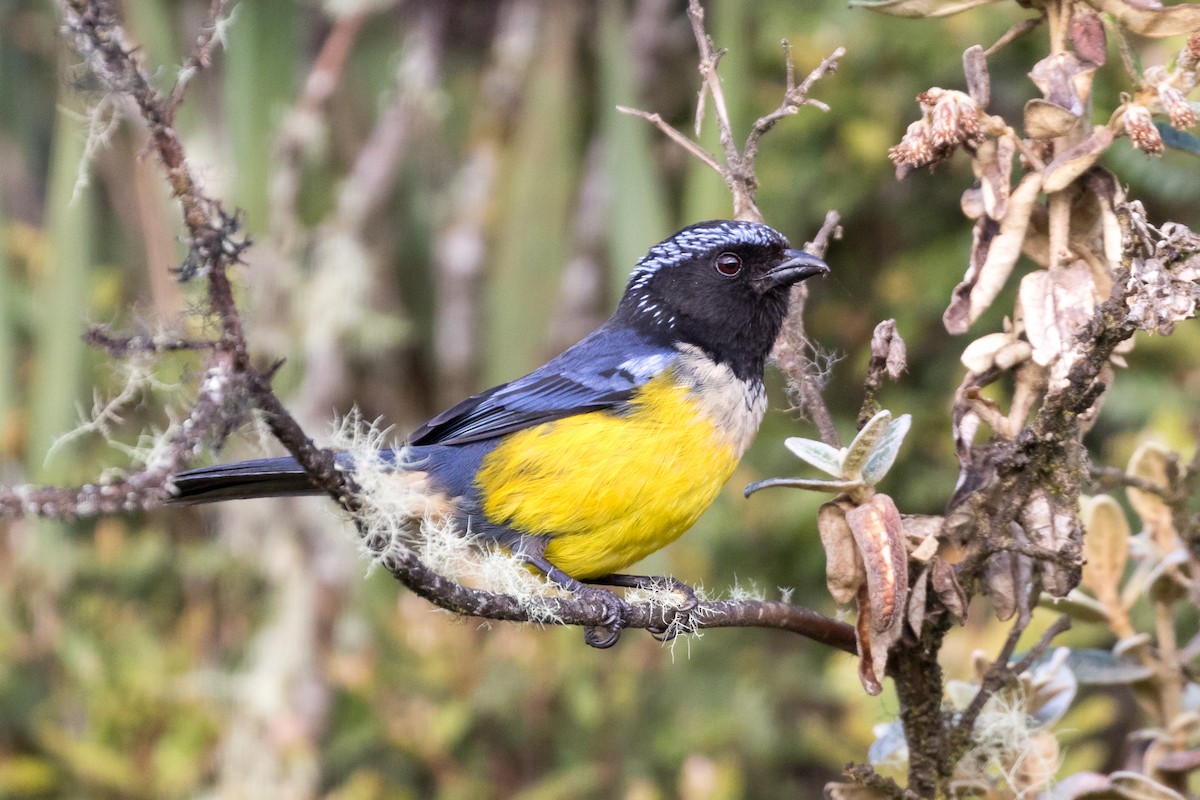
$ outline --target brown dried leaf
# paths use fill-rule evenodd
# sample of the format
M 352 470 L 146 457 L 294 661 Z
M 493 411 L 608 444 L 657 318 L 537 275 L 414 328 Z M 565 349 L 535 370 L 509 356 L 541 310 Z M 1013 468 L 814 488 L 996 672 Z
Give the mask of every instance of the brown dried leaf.
M 1113 134 L 1106 125 L 1096 125 L 1090 134 L 1079 143 L 1058 155 L 1043 170 L 1043 189 L 1047 194 L 1060 191 L 1070 185 L 1077 178 L 1090 169 L 1102 153 L 1112 144 Z
M 965 217 L 972 220 L 977 220 L 983 216 L 984 212 L 982 190 L 977 187 L 970 187 L 965 189 L 960 199 L 960 207 Z
M 1021 252 L 1022 241 L 1041 185 L 1041 173 L 1028 173 L 1010 195 L 1004 220 L 1000 223 L 1000 231 L 991 241 L 986 253 L 986 258 L 970 291 L 967 324 L 973 323 L 991 304 L 1004 286 Z
M 1157 768 L 1162 771 L 1180 773 L 1189 773 L 1200 769 L 1200 750 L 1193 749 L 1189 750 L 1167 753 L 1158 763 Z
M 1034 489 L 1021 513 L 1021 523 L 1031 543 L 1049 551 L 1059 554 L 1075 564 L 1070 566 L 1057 562 L 1041 561 L 1043 585 L 1047 592 L 1056 597 L 1063 597 L 1080 582 L 1081 574 L 1082 528 L 1071 510 L 1060 505 L 1045 489 Z
M 1052 370 L 1052 379 L 1064 375 L 1072 362 L 1068 359 L 1062 359 L 1065 350 L 1073 346 L 1078 333 L 1091 317 L 1094 306 L 1093 285 L 1089 268 L 1083 262 L 1077 262 L 1054 271 L 1038 270 L 1030 273 L 1022 279 L 1019 290 L 1018 313 L 1025 327 L 1025 333 L 1033 348 L 1032 360 L 1040 366 L 1062 365 L 1060 369 Z
M 893 380 L 898 380 L 906 368 L 906 345 L 896 328 L 896 323 L 893 318 L 879 322 L 872 335 L 871 346 L 872 357 L 884 360 L 887 376 Z
M 991 600 L 999 620 L 1005 621 L 1011 618 L 1017 609 L 1017 595 L 1020 585 L 1017 580 L 1017 559 L 1022 557 L 1010 551 L 1002 551 L 991 554 L 984 566 L 984 589 Z
M 1140 35 L 1152 37 L 1164 37 L 1189 34 L 1200 28 L 1200 3 L 1182 3 L 1168 7 L 1154 8 L 1148 7 L 1144 4 L 1128 2 L 1124 0 L 1089 0 L 1090 4 L 1105 13 L 1112 14 L 1123 26 Z
M 883 632 L 893 629 L 900 618 L 908 590 L 907 555 L 899 513 L 892 499 L 887 494 L 877 493 L 866 503 L 845 512 L 845 519 L 852 532 L 865 566 L 875 632 Z
M 907 621 L 911 630 L 919 638 L 921 634 L 926 613 L 929 577 L 931 569 L 922 569 L 915 581 L 908 599 Z
M 1126 800 L 1185 800 L 1182 795 L 1162 784 L 1136 772 L 1123 770 L 1111 773 L 1110 782 L 1112 790 L 1116 791 L 1120 797 Z
M 1174 549 L 1176 536 L 1171 510 L 1158 495 L 1130 487 L 1125 490 L 1130 503 L 1142 521 L 1142 525 L 1163 552 Z M 1128 474 L 1143 481 L 1166 488 L 1169 484 L 1167 469 L 1170 451 L 1158 443 L 1149 441 L 1141 444 L 1135 451 L 1126 469 Z
M 930 587 L 937 596 L 942 604 L 953 617 L 961 623 L 965 621 L 967 611 L 968 599 L 965 592 L 957 580 L 954 568 L 944 560 L 935 557 L 931 562 L 930 569 L 931 574 Z
M 981 374 L 992 368 L 995 363 L 996 355 L 1004 348 L 1014 341 L 1014 334 L 1007 332 L 997 332 L 982 336 L 969 344 L 964 350 L 960 358 L 962 364 L 972 373 Z
M 971 294 L 986 261 L 991 244 L 1000 231 L 1000 226 L 998 222 L 985 215 L 979 217 L 973 227 L 973 237 L 969 265 L 963 280 L 953 289 L 951 301 L 943 315 L 943 322 L 946 329 L 952 335 L 966 333 L 971 321 L 970 316 Z
M 1083 550 L 1085 559 L 1082 581 L 1105 605 L 1116 608 L 1119 604 L 1119 587 L 1127 562 L 1131 531 L 1123 511 L 1114 499 L 1107 495 L 1098 495 L 1083 505 L 1082 512 L 1085 535 Z
M 998 0 L 850 0 L 849 5 L 853 7 L 860 7 L 893 16 L 917 18 L 939 17 L 953 15 L 972 8 L 997 1 Z
M 1048 56 L 1037 63 L 1029 74 L 1032 81 L 1041 89 L 1046 100 L 1069 111 L 1077 117 L 1082 117 L 1086 112 L 1085 100 L 1090 93 L 1091 81 L 1096 65 L 1081 61 L 1074 53 L 1066 52 Z
M 1069 28 L 1069 35 L 1075 51 L 1083 60 L 1100 67 L 1105 63 L 1107 54 L 1106 36 L 1102 20 L 1095 11 L 1082 4 L 1075 5 Z
M 979 45 L 973 45 L 963 52 L 963 66 L 968 92 L 980 108 L 986 108 L 990 101 L 990 80 L 983 48 Z
M 1013 161 L 1016 150 L 1015 138 L 1005 134 L 996 139 L 987 142 L 994 142 L 991 147 L 980 146 L 977 150 L 973 165 L 977 177 L 980 181 L 981 185 L 985 213 L 994 220 L 1002 221 L 1006 215 L 1008 202 Z
M 847 603 L 857 595 L 860 588 L 866 584 L 867 576 L 864 564 L 854 540 L 854 536 L 846 519 L 846 511 L 855 508 L 851 502 L 843 500 L 824 503 L 819 509 L 817 518 L 819 535 L 826 554 L 826 572 L 827 588 L 835 601 L 842 604 Z
M 1027 101 L 1024 110 L 1024 127 L 1027 137 L 1034 139 L 1052 139 L 1065 135 L 1076 125 L 1080 117 L 1069 110 L 1043 99 L 1036 98 Z
M 857 596 L 858 614 L 856 624 L 856 635 L 858 647 L 859 663 L 858 670 L 861 684 L 869 695 L 878 695 L 882 690 L 882 682 L 885 675 L 888 652 L 888 646 L 882 642 L 876 642 L 872 617 L 869 588 L 865 585 L 860 588 Z

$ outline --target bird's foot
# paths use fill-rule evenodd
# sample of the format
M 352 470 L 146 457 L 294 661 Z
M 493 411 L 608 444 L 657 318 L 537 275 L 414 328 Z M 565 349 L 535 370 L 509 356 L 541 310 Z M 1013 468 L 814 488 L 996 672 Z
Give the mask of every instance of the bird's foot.
M 584 586 L 580 586 L 576 593 L 583 601 L 600 605 L 606 610 L 602 623 L 594 626 L 585 626 L 584 631 L 585 643 L 597 649 L 608 649 L 617 643 L 624 627 L 624 613 L 627 609 L 624 601 L 611 591 Z
M 700 603 L 693 587 L 671 576 L 649 576 L 618 574 L 613 574 L 588 582 L 657 591 L 675 592 L 683 595 L 683 602 L 676 606 L 664 606 L 661 611 L 662 622 L 650 624 L 647 629 L 656 640 L 663 642 L 670 641 L 680 633 L 692 630 L 694 626 L 691 613 Z

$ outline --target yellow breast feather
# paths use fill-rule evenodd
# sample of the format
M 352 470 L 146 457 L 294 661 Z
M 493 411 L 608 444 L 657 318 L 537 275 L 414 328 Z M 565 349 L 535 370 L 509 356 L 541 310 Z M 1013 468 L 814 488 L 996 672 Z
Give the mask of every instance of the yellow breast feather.
M 639 390 L 624 413 L 601 411 L 572 416 L 512 434 L 485 458 L 476 480 L 482 492 L 484 513 L 490 522 L 509 526 L 523 533 L 550 536 L 545 558 L 572 577 L 586 579 L 617 572 L 676 539 L 707 509 L 739 461 L 742 450 L 704 412 L 691 388 L 668 373 L 654 379 Z

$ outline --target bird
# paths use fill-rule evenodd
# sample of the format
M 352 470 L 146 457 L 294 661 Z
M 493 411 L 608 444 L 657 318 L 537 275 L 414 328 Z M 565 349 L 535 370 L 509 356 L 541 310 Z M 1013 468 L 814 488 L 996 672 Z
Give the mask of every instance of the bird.
M 678 538 L 710 506 L 756 435 L 767 406 L 763 369 L 787 314 L 793 284 L 830 271 L 822 259 L 792 247 L 780 232 L 758 221 L 712 220 L 687 226 L 653 247 L 637 262 L 615 311 L 598 329 L 529 374 L 474 395 L 428 420 L 383 457 L 428 504 L 474 536 L 498 544 L 568 591 L 601 601 L 607 612 L 604 625 L 584 630 L 589 645 L 609 647 L 620 634 L 620 602 L 612 592 L 585 586 L 584 582 L 630 587 L 665 581 L 674 588 L 685 587 L 680 581 L 622 574 L 623 569 Z M 296 461 L 288 457 L 258 459 L 193 469 L 172 476 L 173 504 L 191 504 L 233 499 L 320 493 Z M 353 469 L 352 458 L 343 452 L 336 461 L 341 469 Z

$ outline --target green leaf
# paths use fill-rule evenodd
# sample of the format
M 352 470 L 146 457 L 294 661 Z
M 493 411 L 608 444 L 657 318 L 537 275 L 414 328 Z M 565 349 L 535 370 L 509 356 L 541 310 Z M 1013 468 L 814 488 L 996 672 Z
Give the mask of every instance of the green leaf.
M 1161 121 L 1155 121 L 1155 126 L 1158 130 L 1165 145 L 1174 149 L 1180 150 L 1191 154 L 1200 156 L 1200 137 L 1185 131 L 1180 131 Z
M 784 442 L 785 446 L 799 458 L 825 472 L 836 477 L 841 477 L 843 473 L 843 453 L 829 445 L 819 441 L 797 437 L 789 437 Z
M 841 475 L 845 478 L 859 478 L 863 468 L 869 457 L 886 432 L 892 420 L 890 412 L 886 410 L 881 410 L 865 424 L 848 447 L 845 454 L 842 458 Z
M 862 471 L 863 482 L 869 485 L 874 485 L 882 479 L 893 465 L 905 438 L 911 426 L 911 415 L 903 414 L 890 423 L 868 457 Z
M 1101 623 L 1109 621 L 1105 607 L 1095 599 L 1075 588 L 1063 598 L 1056 598 L 1046 593 L 1039 595 L 1038 606 L 1066 614 L 1076 620 L 1088 623 Z
M 1105 686 L 1126 685 L 1148 679 L 1153 676 L 1153 667 L 1119 659 L 1111 651 L 1099 649 L 1072 649 L 1066 663 L 1072 670 L 1081 685 L 1092 686 Z

